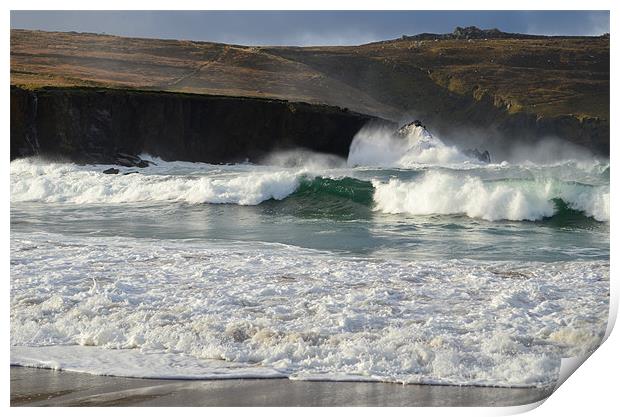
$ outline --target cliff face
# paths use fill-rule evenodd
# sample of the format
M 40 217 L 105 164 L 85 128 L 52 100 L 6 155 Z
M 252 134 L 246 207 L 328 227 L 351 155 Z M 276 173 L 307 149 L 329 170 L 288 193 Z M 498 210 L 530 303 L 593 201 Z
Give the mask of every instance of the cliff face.
M 33 90 L 11 87 L 11 159 L 35 154 L 68 158 L 77 162 L 110 163 L 117 152 L 136 154 L 143 152 L 166 159 L 219 163 L 223 162 L 254 161 L 272 150 L 300 147 L 322 152 L 346 156 L 354 136 L 365 124 L 385 122 L 379 119 L 331 106 L 295 103 L 278 100 L 172 93 L 86 88 L 48 88 Z
M 458 28 L 451 34 L 423 34 L 357 46 L 325 47 L 253 47 L 202 42 L 129 38 L 108 35 L 11 30 L 11 84 L 31 87 L 66 87 L 83 86 L 269 98 L 345 107 L 355 111 L 402 122 L 420 119 L 444 140 L 464 141 L 463 145 L 483 146 L 495 151 L 523 141 L 536 141 L 550 135 L 587 147 L 600 154 L 609 155 L 609 36 L 585 37 L 554 37 L 514 34 L 471 28 Z
M 483 147 L 496 155 L 505 155 L 505 150 L 520 144 L 534 144 L 547 138 L 559 138 L 587 149 L 598 155 L 609 156 L 610 150 L 610 126 L 608 120 L 600 117 L 578 116 L 572 114 L 543 116 L 528 112 L 510 112 L 506 105 L 497 104 L 497 99 L 485 94 L 473 103 L 471 99 L 462 97 L 453 101 L 454 106 L 446 111 L 449 118 L 445 117 L 445 111 L 425 113 L 423 119 L 441 136 L 447 138 L 458 138 L 465 142 L 460 145 Z

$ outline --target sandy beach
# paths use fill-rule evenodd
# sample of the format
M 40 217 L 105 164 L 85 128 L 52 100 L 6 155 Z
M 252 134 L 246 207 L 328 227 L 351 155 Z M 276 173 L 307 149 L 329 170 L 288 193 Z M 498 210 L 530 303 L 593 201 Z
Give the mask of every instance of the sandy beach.
M 194 381 L 141 379 L 98 376 L 79 373 L 20 367 L 11 367 L 11 406 L 513 406 L 533 403 L 550 395 L 552 390 L 538 389 L 466 387 L 377 383 L 322 382 L 294 381 L 286 379 Z

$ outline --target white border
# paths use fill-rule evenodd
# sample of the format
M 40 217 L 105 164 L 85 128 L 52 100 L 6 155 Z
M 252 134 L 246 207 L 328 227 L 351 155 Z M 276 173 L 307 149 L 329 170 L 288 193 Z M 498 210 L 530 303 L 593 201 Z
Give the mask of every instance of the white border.
M 223 2 L 178 0 L 173 2 L 157 0 L 136 2 L 109 0 L 105 2 L 55 1 L 24 1 L 8 1 L 7 10 L 4 15 L 5 35 L 3 60 L 6 73 L 9 78 L 10 9 L 21 10 L 71 9 L 80 10 L 135 10 L 139 9 L 150 10 L 253 10 L 257 9 L 280 10 L 502 10 L 611 10 L 611 32 L 618 27 L 617 10 L 613 1 L 591 0 L 587 2 L 571 0 L 548 0 L 544 2 L 537 0 L 506 1 L 500 2 L 471 0 L 466 2 L 453 0 L 416 2 L 400 0 L 369 1 L 365 0 L 341 0 L 337 2 L 325 0 L 284 1 L 268 0 L 257 2 L 236 0 Z M 619 367 L 620 338 L 617 331 L 611 333 L 608 340 L 550 398 L 532 412 L 535 416 L 542 413 L 565 414 L 601 413 L 605 415 L 618 408 L 616 377 Z M 4 146 L 5 163 L 1 165 L 2 173 L 2 187 L 5 197 L 2 204 L 4 235 L 2 242 L 4 257 L 4 284 L 3 311 L 6 322 L 2 336 L 4 363 L 9 364 L 9 337 L 8 320 L 10 313 L 9 302 L 9 234 L 10 230 L 9 207 L 9 166 L 8 162 L 9 146 L 9 79 L 3 86 L 2 117 L 4 121 Z M 505 408 L 428 408 L 412 410 L 404 408 L 390 409 L 390 413 L 408 415 L 412 412 L 428 415 L 498 415 L 526 411 L 534 406 Z M 611 286 L 610 330 L 617 316 L 618 288 L 615 272 L 615 252 L 616 222 L 611 220 L 611 247 L 612 251 Z M 35 412 L 58 414 L 82 414 L 85 410 L 75 409 L 31 409 L 24 408 L 5 410 L 17 415 Z M 617 98 L 616 78 L 612 69 L 611 74 L 611 120 L 617 120 Z M 321 413 L 338 414 L 342 413 L 369 414 L 377 409 L 320 409 Z M 184 409 L 184 413 L 198 413 L 213 412 L 225 414 L 240 412 L 240 409 Z M 287 409 L 262 408 L 247 412 L 268 415 L 282 415 L 292 413 Z M 611 160 L 616 160 L 618 148 L 614 141 L 617 136 L 614 121 L 611 125 Z M 2 383 L 6 397 L 5 408 L 9 403 L 9 379 L 7 366 Z M 103 409 L 89 409 L 88 414 L 128 413 L 127 409 L 117 409 L 112 411 Z M 293 411 L 304 415 L 310 415 L 318 410 L 305 408 Z M 611 68 L 618 68 L 618 62 L 612 46 Z M 611 184 L 617 184 L 617 170 L 611 169 Z M 617 194 L 612 192 L 611 209 L 617 207 Z M 145 411 L 149 413 L 170 413 L 166 408 Z
M 500 2 L 488 0 L 471 0 L 466 2 L 455 0 L 417 1 L 397 0 L 384 0 L 380 2 L 368 0 L 297 0 L 293 2 L 282 0 L 263 0 L 259 1 L 245 0 L 214 1 L 182 0 L 177 0 L 173 2 L 163 0 L 135 1 L 110 0 L 103 2 L 92 1 L 87 3 L 76 0 L 59 0 L 52 3 L 44 0 L 25 0 L 19 1 L 9 0 L 7 10 L 22 10 L 608 10 L 613 9 L 614 2 L 607 0 L 591 0 L 587 2 L 575 0 L 547 0 L 543 2 L 539 0 L 506 1 Z

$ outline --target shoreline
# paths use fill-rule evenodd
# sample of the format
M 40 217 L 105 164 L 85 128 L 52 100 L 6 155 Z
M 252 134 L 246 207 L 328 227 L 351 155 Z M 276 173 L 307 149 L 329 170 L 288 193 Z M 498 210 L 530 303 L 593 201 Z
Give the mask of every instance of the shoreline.
M 465 386 L 424 385 L 407 385 L 391 383 L 373 382 L 297 381 L 287 379 L 167 380 L 102 376 L 73 372 L 15 366 L 10 366 L 10 406 L 17 406 L 448 406 L 514 406 L 530 404 L 544 399 L 552 394 L 554 388 L 500 388 Z

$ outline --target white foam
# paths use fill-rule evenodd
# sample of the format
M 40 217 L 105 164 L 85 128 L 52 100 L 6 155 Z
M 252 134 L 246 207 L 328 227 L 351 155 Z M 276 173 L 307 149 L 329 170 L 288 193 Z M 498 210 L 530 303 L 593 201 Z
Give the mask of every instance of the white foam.
M 182 202 L 195 204 L 206 203 L 224 203 L 244 205 L 256 205 L 270 199 L 282 200 L 296 191 L 302 178 L 319 175 L 339 178 L 356 174 L 355 170 L 345 169 L 293 168 L 246 165 L 223 166 L 197 163 L 155 161 L 159 164 L 130 175 L 106 175 L 101 172 L 109 166 L 82 166 L 66 163 L 53 163 L 35 159 L 11 161 L 11 203 L 33 202 L 83 204 Z M 572 181 L 563 167 L 514 167 L 499 165 L 489 165 L 465 171 L 430 169 L 422 176 L 411 181 L 392 179 L 387 182 L 374 180 L 376 208 L 385 213 L 407 213 L 417 215 L 446 214 L 460 214 L 488 220 L 538 220 L 555 214 L 554 198 L 561 198 L 572 208 L 583 212 L 599 221 L 609 221 L 609 182 L 591 186 Z M 495 177 L 499 180 L 482 180 L 484 176 Z
M 561 356 L 579 354 L 595 348 L 604 333 L 608 309 L 609 263 L 600 261 L 543 263 L 451 261 L 431 262 L 386 261 L 344 257 L 277 244 L 168 241 L 129 238 L 77 237 L 14 231 L 11 235 L 11 363 L 121 376 L 220 378 L 235 376 L 280 377 L 303 379 L 372 380 L 396 382 L 512 386 L 537 386 L 554 384 Z
M 179 353 L 146 353 L 136 349 L 109 349 L 97 347 L 87 347 L 79 345 L 47 346 L 37 347 L 25 346 L 11 347 L 11 364 L 15 365 L 121 377 L 155 378 L 164 379 L 198 379 L 202 380 L 217 379 L 260 378 L 286 378 L 286 375 L 265 367 L 258 367 L 248 364 L 219 360 L 201 359 Z
M 479 161 L 474 161 L 463 154 L 454 146 L 447 146 L 439 139 L 431 136 L 423 127 L 411 127 L 408 134 L 405 138 L 395 137 L 390 129 L 383 127 L 366 127 L 356 134 L 351 144 L 347 163 L 351 166 L 364 166 L 410 168 L 415 168 L 421 165 L 438 165 L 445 166 L 469 164 L 480 165 Z
M 101 203 L 122 203 L 176 201 L 191 203 L 230 203 L 244 205 L 255 205 L 269 199 L 283 199 L 297 189 L 299 173 L 288 170 L 273 171 L 236 169 L 222 171 L 221 167 L 205 164 L 175 163 L 173 167 L 160 161 L 158 166 L 144 171 L 147 175 L 140 173 L 128 175 L 111 175 L 101 173 L 107 167 L 97 166 L 80 167 L 74 164 L 52 163 L 30 159 L 11 161 L 11 202 L 61 202 L 78 204 Z M 191 168 L 193 175 L 179 175 L 179 170 Z M 168 175 L 171 170 L 175 175 Z
M 561 198 L 573 209 L 582 211 L 600 221 L 609 221 L 609 186 L 600 186 L 596 187 L 559 182 L 551 179 L 522 181 L 515 180 L 485 181 L 477 177 L 462 174 L 458 175 L 437 171 L 429 171 L 418 179 L 411 181 L 404 181 L 397 179 L 391 179 L 386 183 L 372 181 L 375 188 L 374 199 L 378 210 L 387 213 L 408 213 L 416 215 L 447 214 L 463 214 L 473 218 L 479 218 L 487 220 L 539 220 L 553 215 L 556 210 L 552 199 Z

